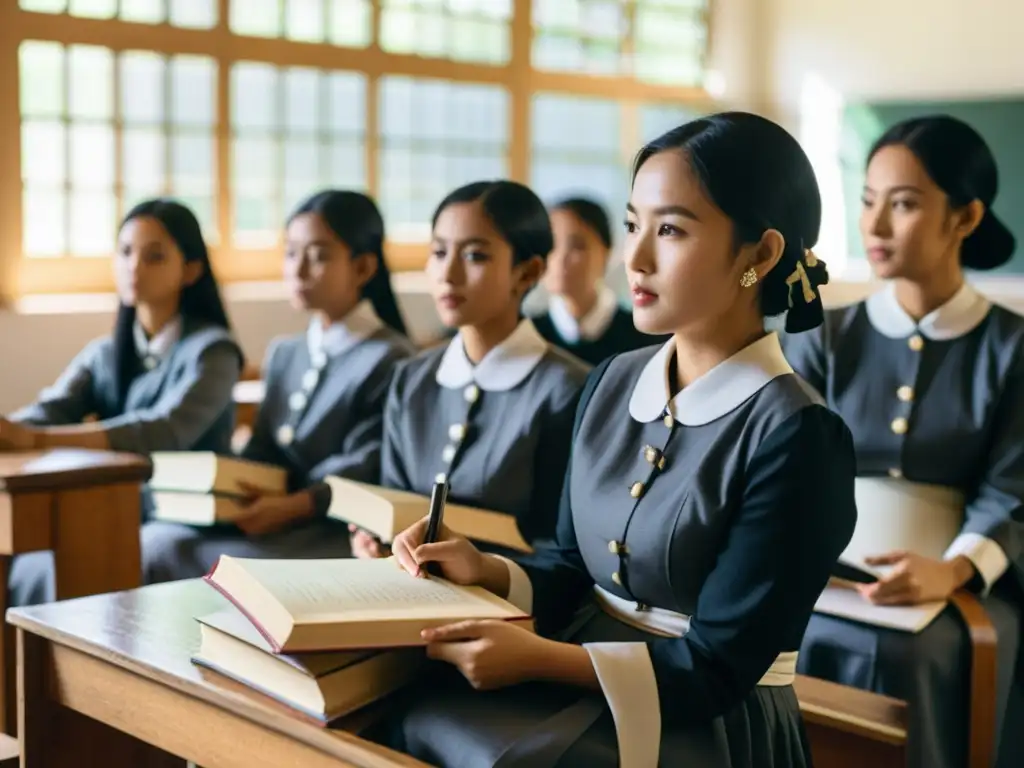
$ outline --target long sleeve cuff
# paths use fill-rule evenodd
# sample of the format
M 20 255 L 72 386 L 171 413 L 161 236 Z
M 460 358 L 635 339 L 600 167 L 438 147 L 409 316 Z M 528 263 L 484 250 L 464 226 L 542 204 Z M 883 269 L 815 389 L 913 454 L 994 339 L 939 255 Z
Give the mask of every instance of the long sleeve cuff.
M 504 563 L 508 569 L 510 586 L 508 594 L 505 599 L 510 603 L 525 613 L 531 613 L 533 606 L 533 587 L 528 575 L 522 567 L 508 558 L 498 555 L 489 555 Z
M 583 645 L 589 654 L 603 692 L 613 716 L 619 751 L 619 764 L 631 768 L 657 768 L 660 754 L 661 730 L 661 709 L 656 677 L 648 646 L 644 643 L 592 643 Z
M 963 556 L 969 559 L 975 567 L 984 582 L 985 586 L 983 593 L 987 595 L 994 583 L 1005 573 L 1009 566 L 1009 561 L 1001 546 L 993 540 L 977 533 L 970 532 L 959 534 L 946 551 L 944 555 L 944 560 L 951 560 L 959 556 Z

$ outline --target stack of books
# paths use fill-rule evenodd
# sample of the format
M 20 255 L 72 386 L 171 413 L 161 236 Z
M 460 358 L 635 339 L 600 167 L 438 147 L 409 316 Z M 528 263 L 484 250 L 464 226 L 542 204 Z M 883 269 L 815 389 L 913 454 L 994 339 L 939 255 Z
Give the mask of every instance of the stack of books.
M 154 503 L 153 517 L 160 520 L 203 526 L 231 522 L 242 513 L 247 492 L 246 485 L 271 493 L 283 493 L 287 491 L 287 472 L 281 467 L 208 452 L 154 452 L 151 456 L 154 471 L 148 484 Z
M 533 618 L 482 588 L 460 586 L 437 577 L 416 578 L 403 571 L 393 558 L 370 560 L 269 560 L 236 558 L 224 555 L 204 580 L 228 599 L 232 606 L 211 615 L 198 616 L 202 643 L 193 663 L 267 696 L 307 720 L 322 726 L 391 694 L 414 679 L 426 663 L 421 630 L 465 620 L 490 619 L 513 621 L 533 632 Z

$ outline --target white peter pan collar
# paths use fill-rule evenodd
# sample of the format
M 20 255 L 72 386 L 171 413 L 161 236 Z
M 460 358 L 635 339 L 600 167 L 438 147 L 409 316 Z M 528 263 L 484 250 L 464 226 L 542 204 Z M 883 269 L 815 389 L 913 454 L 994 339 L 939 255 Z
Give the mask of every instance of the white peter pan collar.
M 712 422 L 737 408 L 776 377 L 794 372 L 783 353 L 777 334 L 772 332 L 749 345 L 713 368 L 670 398 L 668 367 L 672 361 L 675 349 L 674 339 L 670 339 L 646 364 L 633 390 L 629 405 L 630 414 L 635 420 L 646 423 L 662 418 L 668 405 L 674 419 L 685 426 L 698 426 Z
M 515 388 L 530 375 L 547 352 L 548 345 L 529 318 L 521 320 L 516 328 L 501 344 L 489 351 L 479 363 L 474 365 L 466 355 L 461 333 L 456 335 L 449 344 L 443 355 L 435 377 L 438 383 L 448 388 L 461 388 L 474 383 L 484 390 L 495 391 L 505 391 Z
M 383 326 L 383 322 L 376 313 L 370 301 L 362 300 L 341 320 L 331 324 L 325 329 L 316 317 L 312 319 L 307 331 L 307 343 L 311 358 L 316 358 L 320 356 L 335 357 L 350 349 L 374 334 Z
M 598 290 L 597 301 L 588 313 L 578 320 L 569 311 L 566 301 L 560 296 L 553 296 L 549 303 L 549 315 L 557 333 L 567 342 L 577 343 L 581 340 L 594 341 L 602 337 L 613 321 L 618 308 L 618 302 L 614 291 L 605 285 Z
M 166 357 L 181 338 L 183 325 L 181 316 L 179 314 L 169 322 L 156 334 L 151 338 L 147 338 L 146 333 L 137 319 L 133 326 L 133 339 L 137 354 L 143 361 L 144 367 L 148 370 L 152 370 Z
M 967 334 L 981 323 L 992 308 L 989 300 L 965 282 L 952 298 L 917 322 L 904 311 L 896 297 L 894 284 L 889 284 L 883 289 L 871 295 L 866 301 L 867 316 L 871 324 L 877 331 L 890 338 L 906 338 L 917 331 L 934 341 L 954 339 Z

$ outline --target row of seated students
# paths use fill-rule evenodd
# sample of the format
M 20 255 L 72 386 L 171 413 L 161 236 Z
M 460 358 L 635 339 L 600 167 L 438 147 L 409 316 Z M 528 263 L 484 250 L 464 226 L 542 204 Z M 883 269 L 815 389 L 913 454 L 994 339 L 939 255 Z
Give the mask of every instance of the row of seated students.
M 995 160 L 975 130 L 947 116 L 922 117 L 892 127 L 869 152 L 860 226 L 873 269 L 888 285 L 864 301 L 826 313 L 820 300 L 827 267 L 811 250 L 820 234 L 821 198 L 811 165 L 798 143 L 775 123 L 746 113 L 722 113 L 679 126 L 642 148 L 636 159 L 626 216 L 624 258 L 633 301 L 632 328 L 620 332 L 628 351 L 591 348 L 589 364 L 544 340 L 574 343 L 601 335 L 567 321 L 602 307 L 604 329 L 622 326 L 607 297 L 591 291 L 612 243 L 606 217 L 585 201 L 571 200 L 549 212 L 529 188 L 507 181 L 478 182 L 455 190 L 436 207 L 427 272 L 441 320 L 458 331 L 448 344 L 417 352 L 408 341 L 383 258 L 384 225 L 373 201 L 355 192 L 321 192 L 299 208 L 287 223 L 285 274 L 298 306 L 313 314 L 307 333 L 272 343 L 262 369 L 267 391 L 243 455 L 289 468 L 291 494 L 255 497 L 239 525 L 209 530 L 148 520 L 141 531 L 146 582 L 199 576 L 223 553 L 257 557 L 375 557 L 391 553 L 380 541 L 325 517 L 333 475 L 426 493 L 439 474 L 448 477 L 453 500 L 512 514 L 535 552 L 519 556 L 443 531 L 439 543 L 424 546 L 422 523 L 401 534 L 391 546 L 400 565 L 415 574 L 431 559 L 454 581 L 481 585 L 534 613 L 540 634 L 489 622 L 437 630 L 429 654 L 448 663 L 374 734 L 384 742 L 436 765 L 796 767 L 811 765 L 792 683 L 794 670 L 902 698 L 910 703 L 910 764 L 915 768 L 961 768 L 966 762 L 970 659 L 967 634 L 949 608 L 921 633 L 899 632 L 814 613 L 813 606 L 855 530 L 857 477 L 902 479 L 911 495 L 923 487 L 950 486 L 961 498 L 962 531 L 941 560 L 903 551 L 876 553 L 892 572 L 861 590 L 864 600 L 890 606 L 946 598 L 958 587 L 976 591 L 998 630 L 999 767 L 1024 764 L 1024 664 L 1019 646 L 1024 596 L 1024 319 L 988 301 L 964 281 L 964 268 L 992 269 L 1012 257 L 1014 238 L 990 210 L 998 189 Z M 121 304 L 113 335 L 89 345 L 36 403 L 0 421 L 0 446 L 9 450 L 62 446 L 124 450 L 226 450 L 232 425 L 232 389 L 243 367 L 194 216 L 173 201 L 152 201 L 130 211 L 120 231 L 115 271 Z M 10 576 L 14 604 L 52 599 L 52 563 L 45 552 L 18 556 Z M 521 316 L 523 297 L 542 279 L 547 259 L 549 287 L 561 297 L 537 323 Z M 765 317 L 784 317 L 785 333 L 765 332 Z

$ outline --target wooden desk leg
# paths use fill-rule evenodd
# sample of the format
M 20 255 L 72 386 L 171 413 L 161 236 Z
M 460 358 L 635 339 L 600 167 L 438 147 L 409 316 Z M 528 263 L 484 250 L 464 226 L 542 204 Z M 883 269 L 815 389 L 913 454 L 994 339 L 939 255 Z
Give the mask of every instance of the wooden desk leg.
M 18 726 L 21 737 L 21 768 L 107 768 L 112 765 L 136 768 L 185 768 L 186 761 L 162 751 L 118 730 L 55 703 L 50 695 L 60 683 L 53 679 L 49 641 L 18 629 L 17 634 L 18 660 Z
M 139 539 L 140 515 L 140 488 L 138 484 L 131 483 L 56 493 L 53 536 L 57 600 L 61 600 L 134 588 L 141 585 L 141 559 Z

